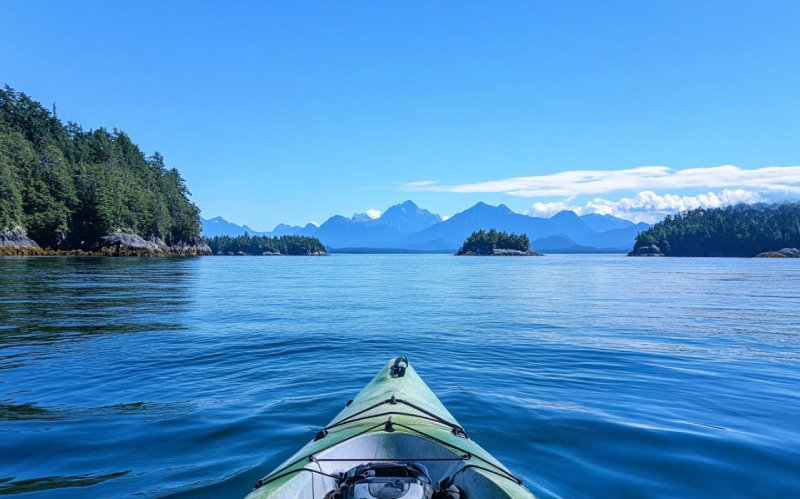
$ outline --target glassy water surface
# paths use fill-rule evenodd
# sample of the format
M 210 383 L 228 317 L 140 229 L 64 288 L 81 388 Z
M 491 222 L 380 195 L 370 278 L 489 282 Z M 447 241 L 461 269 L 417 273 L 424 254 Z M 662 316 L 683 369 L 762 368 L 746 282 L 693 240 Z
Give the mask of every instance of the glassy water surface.
M 800 264 L 791 260 L 704 259 L 633 259 L 620 256 L 549 256 L 542 258 L 457 258 L 445 255 L 336 255 L 326 258 L 217 257 L 192 259 L 0 258 L 0 493 L 32 498 L 109 497 L 241 498 L 259 479 L 304 444 L 395 355 L 407 355 L 418 372 L 477 442 L 500 459 L 541 498 L 623 498 L 800 497 Z

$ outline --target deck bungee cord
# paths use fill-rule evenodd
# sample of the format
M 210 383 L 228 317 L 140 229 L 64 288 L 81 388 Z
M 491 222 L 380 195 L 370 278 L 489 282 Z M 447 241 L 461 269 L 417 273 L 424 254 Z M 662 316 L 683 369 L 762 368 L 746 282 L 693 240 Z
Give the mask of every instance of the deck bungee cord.
M 392 396 L 390 399 L 373 405 L 349 417 L 330 425 L 323 429 L 326 435 L 313 439 L 318 441 L 327 436 L 327 430 L 335 428 L 345 424 L 391 414 L 385 423 L 380 423 L 334 444 L 338 445 L 349 440 L 370 432 L 384 426 L 384 431 L 393 432 L 395 426 L 411 431 L 440 444 L 464 453 L 461 457 L 449 458 L 388 458 L 384 459 L 366 458 L 314 458 L 313 453 L 301 458 L 258 481 L 257 480 L 255 489 L 287 475 L 274 476 L 305 460 L 319 462 L 326 462 L 399 461 L 444 461 L 451 460 L 455 461 L 468 460 L 474 457 L 482 461 L 499 471 L 491 471 L 522 486 L 523 481 L 506 470 L 479 455 L 474 455 L 459 447 L 420 430 L 400 423 L 392 422 L 391 415 L 399 414 L 394 412 L 384 413 L 357 419 L 352 418 L 388 403 L 395 404 L 405 402 Z M 458 425 L 453 424 L 439 417 L 431 418 L 419 416 L 427 420 L 442 423 L 450 427 L 457 428 L 463 434 L 463 438 L 468 438 L 466 432 Z M 488 469 L 472 464 L 470 468 Z M 294 472 L 306 470 L 314 471 L 306 468 L 300 468 Z M 402 415 L 417 416 L 412 414 L 398 413 Z M 407 404 L 417 409 L 423 411 L 412 404 Z
M 324 438 L 327 434 L 329 430 L 346 424 L 383 416 L 400 415 L 433 421 L 442 424 L 451 428 L 454 435 L 469 439 L 469 436 L 461 426 L 448 421 L 433 413 L 412 403 L 401 399 L 397 399 L 393 394 L 389 399 L 379 402 L 359 411 L 354 414 L 327 426 L 320 431 L 314 439 L 317 440 Z M 389 411 L 363 417 L 360 418 L 356 417 L 387 404 L 393 405 L 402 404 L 408 406 L 423 413 L 422 415 L 397 411 Z

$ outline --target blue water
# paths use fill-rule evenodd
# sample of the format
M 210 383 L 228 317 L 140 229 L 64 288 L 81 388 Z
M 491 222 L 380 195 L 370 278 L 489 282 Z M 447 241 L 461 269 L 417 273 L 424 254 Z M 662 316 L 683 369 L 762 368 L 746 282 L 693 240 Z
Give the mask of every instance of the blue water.
M 260 478 L 305 443 L 395 355 L 406 354 L 419 373 L 476 441 L 510 467 L 540 498 L 619 498 L 800 497 L 800 261 L 790 260 L 718 259 L 636 259 L 619 256 L 549 256 L 541 258 L 460 258 L 444 255 L 336 255 L 329 257 L 212 257 L 189 259 L 0 258 L 0 494 L 21 494 L 24 498 L 141 497 L 241 498 Z

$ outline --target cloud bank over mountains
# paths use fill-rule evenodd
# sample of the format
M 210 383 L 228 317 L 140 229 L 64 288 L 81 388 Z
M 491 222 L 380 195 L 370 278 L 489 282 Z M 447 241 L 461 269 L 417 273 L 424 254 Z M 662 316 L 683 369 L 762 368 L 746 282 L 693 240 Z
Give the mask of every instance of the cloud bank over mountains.
M 748 170 L 731 165 L 674 170 L 665 166 L 648 166 L 619 170 L 592 170 L 570 171 L 547 175 L 520 177 L 468 184 L 442 185 L 437 181 L 411 182 L 399 185 L 402 190 L 437 192 L 468 193 L 501 193 L 522 197 L 572 197 L 582 195 L 594 195 L 621 191 L 672 190 L 695 188 L 727 189 L 748 188 L 752 190 L 800 194 L 800 166 L 774 166 Z
M 362 250 L 366 248 L 397 249 L 412 251 L 448 251 L 456 248 L 474 230 L 495 228 L 525 234 L 550 251 L 628 251 L 637 233 L 668 215 L 700 208 L 717 208 L 744 203 L 770 202 L 800 195 L 800 166 L 772 167 L 746 170 L 733 166 L 672 170 L 666 167 L 645 167 L 614 171 L 574 171 L 548 175 L 460 185 L 444 186 L 433 180 L 403 184 L 402 188 L 421 191 L 487 193 L 502 193 L 518 196 L 536 195 L 546 199 L 535 201 L 523 215 L 502 204 L 495 206 L 480 202 L 450 217 L 443 217 L 421 208 L 410 200 L 391 206 L 384 212 L 373 208 L 349 217 L 334 215 L 321 224 L 314 223 L 303 226 L 278 225 L 273 231 L 259 234 L 266 235 L 296 234 L 318 237 L 327 247 Z M 234 225 L 219 217 L 204 221 L 203 232 L 207 235 L 251 233 L 250 227 Z M 699 187 L 713 187 L 705 192 L 698 192 Z
M 695 195 L 658 194 L 653 191 L 645 191 L 637 193 L 634 197 L 625 197 L 615 201 L 597 197 L 581 205 L 572 204 L 572 197 L 562 201 L 550 202 L 535 202 L 525 214 L 536 217 L 548 217 L 563 210 L 570 210 L 580 215 L 595 213 L 601 215 L 609 215 L 637 222 L 654 223 L 662 219 L 667 215 L 699 208 L 716 208 L 743 203 L 751 204 L 767 200 L 760 193 L 741 189 L 725 189 L 717 193 L 711 192 Z
M 741 203 L 753 203 L 800 196 L 800 166 L 774 166 L 751 169 L 744 169 L 731 165 L 675 170 L 665 166 L 647 166 L 618 170 L 576 170 L 547 175 L 519 177 L 467 184 L 443 185 L 436 181 L 430 180 L 400 184 L 402 190 L 431 192 L 504 194 L 520 197 L 565 198 L 561 200 L 535 202 L 526 213 L 531 216 L 547 217 L 563 210 L 570 210 L 580 214 L 610 215 L 638 222 L 654 223 L 666 215 L 697 208 L 714 208 Z M 587 201 L 575 202 L 576 197 L 595 196 L 625 191 L 637 194 L 616 200 L 599 197 Z M 716 189 L 705 193 L 674 193 L 675 190 Z

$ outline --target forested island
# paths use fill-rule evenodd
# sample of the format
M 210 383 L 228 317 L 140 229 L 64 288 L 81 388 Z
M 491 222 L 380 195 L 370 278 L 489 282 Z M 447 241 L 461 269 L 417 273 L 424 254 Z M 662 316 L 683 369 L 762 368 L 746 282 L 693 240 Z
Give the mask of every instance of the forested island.
M 49 110 L 26 95 L 6 86 L 0 92 L 0 254 L 37 254 L 136 255 L 189 255 L 212 254 L 200 236 L 199 208 L 189 200 L 189 192 L 178 170 L 166 167 L 164 158 L 157 152 L 147 157 L 126 133 L 115 129 L 85 130 L 73 122 L 64 123 L 59 119 L 55 105 Z
M 215 255 L 306 255 L 311 256 L 328 255 L 325 246 L 316 237 L 298 236 L 282 236 L 278 237 L 260 236 L 250 236 L 246 231 L 245 234 L 237 237 L 221 236 L 205 239 Z
M 675 215 L 668 216 L 662 221 L 637 236 L 634 248 L 628 256 L 740 257 L 799 257 L 800 253 L 795 249 L 800 247 L 800 204 L 796 203 L 743 205 L 712 209 L 698 209 Z
M 529 238 L 526 234 L 515 235 L 493 229 L 488 231 L 480 230 L 471 234 L 457 251 L 456 255 L 479 256 L 540 256 L 540 254 L 531 250 Z

